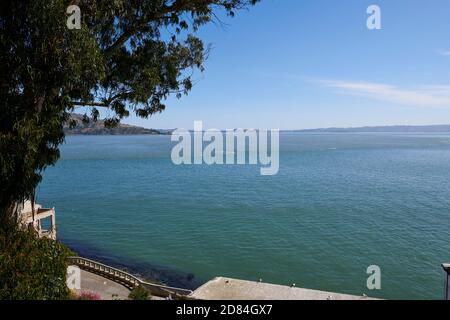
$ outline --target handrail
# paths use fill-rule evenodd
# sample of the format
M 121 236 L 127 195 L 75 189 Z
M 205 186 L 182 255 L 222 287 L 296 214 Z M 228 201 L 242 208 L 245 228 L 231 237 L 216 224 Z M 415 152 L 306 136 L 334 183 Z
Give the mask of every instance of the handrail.
M 101 275 L 114 281 L 122 284 L 132 289 L 138 286 L 142 286 L 149 290 L 152 295 L 161 297 L 178 296 L 185 297 L 193 293 L 191 290 L 150 283 L 142 280 L 133 275 L 121 270 L 96 261 L 78 256 L 67 257 L 68 262 L 77 266 L 84 270 Z

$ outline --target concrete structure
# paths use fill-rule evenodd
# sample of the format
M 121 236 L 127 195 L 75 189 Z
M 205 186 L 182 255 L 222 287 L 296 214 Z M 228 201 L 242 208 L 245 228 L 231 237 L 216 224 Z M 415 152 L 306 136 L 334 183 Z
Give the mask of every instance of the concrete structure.
M 185 297 L 189 296 L 192 292 L 191 290 L 167 286 L 161 284 L 151 283 L 143 280 L 131 274 L 113 267 L 82 257 L 69 257 L 68 260 L 69 265 L 76 266 L 88 273 L 98 275 L 101 279 L 113 281 L 125 288 L 132 289 L 138 286 L 141 286 L 146 289 L 155 297 L 168 298 Z M 102 286 L 96 286 L 97 289 Z
M 221 277 L 217 277 L 203 285 L 194 291 L 190 298 L 202 300 L 372 300 L 374 299 L 363 296 L 357 296 L 306 289 L 272 284 L 234 279 Z
M 129 288 L 114 281 L 93 273 L 81 269 L 80 280 L 81 285 L 80 289 L 74 289 L 75 292 L 79 294 L 84 291 L 92 292 L 99 294 L 102 300 L 127 300 L 130 292 Z
M 81 269 L 81 291 L 89 291 L 99 293 L 101 298 L 106 300 L 113 299 L 127 299 L 129 293 L 131 289 L 137 286 L 142 286 L 151 292 L 153 299 L 170 298 L 177 298 L 197 300 L 373 300 L 373 298 L 343 294 L 308 289 L 256 282 L 220 277 L 213 279 L 200 287 L 193 292 L 189 290 L 180 288 L 176 288 L 144 281 L 126 272 L 86 258 L 80 257 L 70 257 L 68 261 L 70 265 L 77 266 Z
M 128 300 L 130 289 L 112 280 L 96 274 L 83 270 L 81 270 L 81 284 L 79 289 L 73 289 L 75 293 L 79 295 L 83 292 L 90 292 L 98 294 L 102 300 Z M 165 298 L 155 296 L 151 296 L 149 300 L 165 300 Z
M 32 202 L 28 200 L 19 206 L 19 223 L 24 226 L 29 227 L 33 227 L 38 233 L 40 237 L 47 237 L 54 240 L 56 239 L 56 233 L 55 208 L 44 208 L 40 205 L 35 203 L 34 206 L 34 215 L 33 213 Z M 46 219 L 48 222 L 48 226 L 46 229 L 44 226 Z

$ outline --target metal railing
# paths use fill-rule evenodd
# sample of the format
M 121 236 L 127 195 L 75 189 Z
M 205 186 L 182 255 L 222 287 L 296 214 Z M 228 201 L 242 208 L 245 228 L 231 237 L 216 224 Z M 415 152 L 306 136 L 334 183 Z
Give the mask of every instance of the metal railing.
M 69 257 L 68 260 L 69 264 L 78 266 L 79 268 L 89 272 L 97 274 L 123 285 L 130 289 L 141 286 L 149 290 L 152 295 L 160 297 L 171 297 L 175 298 L 178 297 L 185 298 L 193 292 L 191 290 L 173 287 L 157 284 L 147 282 L 140 279 L 133 275 L 121 270 L 96 261 L 81 257 Z

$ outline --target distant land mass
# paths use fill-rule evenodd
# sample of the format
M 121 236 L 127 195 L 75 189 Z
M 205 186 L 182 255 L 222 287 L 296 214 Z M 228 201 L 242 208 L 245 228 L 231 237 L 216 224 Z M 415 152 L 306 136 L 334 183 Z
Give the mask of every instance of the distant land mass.
M 71 114 L 71 119 L 76 122 L 76 127 L 70 128 L 68 123 L 64 125 L 64 132 L 68 135 L 164 135 L 169 134 L 173 130 L 154 129 L 150 129 L 142 127 L 125 124 L 119 124 L 119 126 L 114 128 L 105 128 L 104 120 L 99 120 L 95 122 L 91 120 L 88 124 L 83 123 L 83 115 L 77 114 Z
M 303 132 L 318 133 L 322 132 L 327 133 L 367 133 L 371 132 L 380 133 L 396 133 L 394 132 L 403 133 L 425 133 L 429 132 L 431 133 L 436 132 L 434 133 L 450 132 L 450 125 L 426 125 L 422 126 L 406 125 L 398 125 L 394 126 L 372 126 L 360 127 L 338 128 L 333 127 L 331 128 L 307 129 L 299 130 L 282 130 L 285 132 Z
M 105 128 L 104 121 L 99 119 L 97 122 L 91 120 L 88 124 L 82 123 L 83 115 L 77 114 L 71 114 L 71 119 L 76 121 L 76 126 L 70 129 L 68 124 L 64 124 L 64 130 L 67 135 L 167 135 L 172 133 L 176 129 L 152 129 L 126 124 L 119 124 L 119 126 L 115 128 Z M 279 130 L 283 132 L 316 133 L 446 133 L 450 133 L 450 124 L 445 125 L 405 125 L 383 126 L 348 127 L 346 128 L 333 127 L 327 128 L 307 129 Z

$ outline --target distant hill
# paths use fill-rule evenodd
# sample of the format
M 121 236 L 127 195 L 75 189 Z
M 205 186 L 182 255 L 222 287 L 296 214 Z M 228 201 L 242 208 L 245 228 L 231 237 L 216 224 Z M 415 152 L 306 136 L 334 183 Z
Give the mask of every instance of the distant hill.
M 83 116 L 79 114 L 72 114 L 70 118 L 76 121 L 76 125 L 74 128 L 70 128 L 68 124 L 64 124 L 64 130 L 67 135 L 151 135 L 170 134 L 171 130 L 165 130 L 149 129 L 137 126 L 122 124 L 115 128 L 105 128 L 104 121 L 99 119 L 97 122 L 90 121 L 89 124 L 84 124 L 82 120 Z
M 103 119 L 96 122 L 90 121 L 89 125 L 82 122 L 83 116 L 79 114 L 71 114 L 72 119 L 76 121 L 77 125 L 73 128 L 69 128 L 68 124 L 64 125 L 64 130 L 67 135 L 168 135 L 172 133 L 174 129 L 150 129 L 132 125 L 122 124 L 115 128 L 105 128 Z M 431 125 L 419 126 L 398 125 L 394 126 L 373 126 L 359 127 L 337 128 L 333 127 L 329 128 L 306 129 L 292 130 L 280 130 L 284 132 L 325 133 L 446 133 L 450 133 L 450 125 Z
M 428 132 L 433 133 L 446 132 L 450 132 L 450 125 L 438 125 L 416 126 L 398 125 L 396 126 L 380 126 L 364 127 L 342 128 L 324 128 L 316 129 L 294 130 L 288 130 L 291 132 L 309 132 L 313 133 L 315 132 L 344 133 L 359 133 L 370 132 L 381 133 L 385 132 L 396 133 L 396 132 L 401 133 Z

